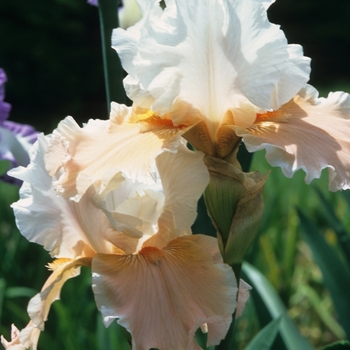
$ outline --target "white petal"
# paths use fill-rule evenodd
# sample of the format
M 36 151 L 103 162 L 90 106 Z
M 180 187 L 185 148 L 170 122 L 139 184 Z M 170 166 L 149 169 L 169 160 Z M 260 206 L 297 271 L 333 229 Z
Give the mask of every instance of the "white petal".
M 120 29 L 114 31 L 112 40 L 113 46 L 120 56 L 124 67 L 131 77 L 132 84 L 126 87 L 130 97 L 135 103 L 163 114 L 171 112 L 175 124 L 180 124 L 192 114 L 192 123 L 198 118 L 204 119 L 211 126 L 210 131 L 213 140 L 217 129 L 228 110 L 233 110 L 236 125 L 247 126 L 254 122 L 255 115 L 248 111 L 255 108 L 270 109 L 271 95 L 274 91 L 276 101 L 284 101 L 293 90 L 298 91 L 304 83 L 309 70 L 302 57 L 290 55 L 286 40 L 279 27 L 268 22 L 266 14 L 266 10 L 273 1 L 246 0 L 242 1 L 207 1 L 191 0 L 167 1 L 167 6 L 162 14 L 156 6 L 146 12 L 147 18 L 143 19 L 142 23 L 125 32 Z M 190 106 L 190 113 L 180 113 L 176 110 L 183 105 Z M 284 92 L 280 92 L 280 87 L 284 86 L 287 81 L 293 85 Z
M 52 186 L 53 178 L 46 172 L 44 157 L 50 137 L 41 135 L 31 151 L 31 162 L 27 168 L 20 167 L 11 171 L 11 175 L 24 181 L 20 191 L 20 200 L 12 205 L 16 218 L 16 223 L 22 234 L 30 241 L 43 245 L 45 249 L 49 251 L 52 256 L 59 257 L 68 257 L 74 259 L 81 256 L 93 256 L 95 251 L 106 252 L 113 252 L 113 243 L 118 238 L 122 243 L 121 234 L 113 229 L 103 211 L 96 206 L 92 199 L 94 194 L 93 189 L 88 193 L 77 203 L 56 193 Z M 129 241 L 127 245 L 121 244 L 121 249 L 130 247 Z
M 291 100 L 305 85 L 308 82 L 311 69 L 310 64 L 310 58 L 303 56 L 303 51 L 301 45 L 288 45 L 288 51 L 289 57 L 288 68 L 282 72 L 282 74 L 275 88 L 271 97 L 271 107 L 274 109 L 278 109 L 285 103 Z

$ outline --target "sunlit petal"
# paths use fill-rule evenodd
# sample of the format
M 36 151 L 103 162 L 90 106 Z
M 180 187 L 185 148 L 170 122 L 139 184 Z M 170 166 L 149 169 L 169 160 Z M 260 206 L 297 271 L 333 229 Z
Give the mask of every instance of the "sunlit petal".
M 271 108 L 277 109 L 283 104 L 287 102 L 299 92 L 305 85 L 308 82 L 311 69 L 310 64 L 310 58 L 303 56 L 303 48 L 299 45 L 288 45 L 288 49 L 289 59 L 287 67 L 282 73 L 279 79 L 271 96 Z
M 31 150 L 31 164 L 26 168 L 20 167 L 12 170 L 9 174 L 25 182 L 20 190 L 20 200 L 12 205 L 16 218 L 16 223 L 22 233 L 28 240 L 42 245 L 55 257 L 66 257 L 74 259 L 83 256 L 93 256 L 95 251 L 106 252 L 112 252 L 112 243 L 119 238 L 121 247 L 126 249 L 131 243 L 123 244 L 122 234 L 114 230 L 102 210 L 96 206 L 92 200 L 94 192 L 87 194 L 77 203 L 57 194 L 52 186 L 52 180 L 45 168 L 44 155 L 50 138 L 40 135 L 38 141 Z
M 161 250 L 153 247 L 145 247 L 136 255 L 108 255 L 98 254 L 94 257 L 92 265 L 93 275 L 93 285 L 96 301 L 103 315 L 105 324 L 109 325 L 114 319 L 119 318 L 118 322 L 129 330 L 133 337 L 133 350 L 145 350 L 150 348 L 169 349 L 201 349 L 194 343 L 194 333 L 203 323 L 208 323 L 208 345 L 218 344 L 225 335 L 231 322 L 231 315 L 235 308 L 237 290 L 235 277 L 230 267 L 212 258 L 211 251 L 206 250 L 208 240 L 218 249 L 214 238 L 203 236 L 196 237 L 192 236 L 184 236 L 171 241 L 168 246 Z M 201 239 L 206 242 L 201 245 Z
M 305 179 L 308 184 L 314 179 L 320 177 L 322 169 L 328 168 L 329 174 L 329 186 L 332 191 L 350 188 L 350 156 L 349 152 L 350 146 L 350 98 L 349 94 L 341 92 L 330 93 L 327 98 L 318 98 L 318 93 L 313 87 L 307 86 L 292 100 L 283 106 L 278 111 L 258 116 L 255 126 L 245 129 L 237 129 L 237 133 L 242 136 L 248 150 L 252 152 L 261 149 L 266 149 L 266 157 L 271 165 L 281 167 L 284 174 L 290 178 L 298 169 L 303 169 L 307 175 Z
M 183 127 L 174 127 L 170 120 L 162 119 L 151 113 L 145 116 L 133 115 L 131 108 L 120 106 L 117 111 L 113 110 L 109 121 L 91 120 L 81 129 L 70 116 L 61 122 L 55 131 L 45 157 L 46 166 L 50 174 L 54 176 L 63 166 L 64 170 L 56 184 L 58 191 L 64 191 L 66 196 L 74 197 L 77 202 L 93 183 L 98 193 L 102 193 L 118 172 L 122 171 L 128 178 L 146 182 L 152 182 L 152 170 L 155 165 L 154 161 L 157 155 L 166 149 L 175 152 L 181 136 Z

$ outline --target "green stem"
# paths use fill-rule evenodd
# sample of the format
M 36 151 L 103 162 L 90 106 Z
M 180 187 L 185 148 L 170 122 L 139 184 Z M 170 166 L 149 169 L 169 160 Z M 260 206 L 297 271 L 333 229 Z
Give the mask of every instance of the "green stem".
M 234 327 L 236 311 L 232 316 L 232 322 L 227 333 L 225 338 L 220 342 L 220 344 L 215 347 L 215 350 L 233 350 L 234 340 Z M 231 266 L 235 274 L 237 281 L 237 286 L 239 289 L 240 276 L 242 264 L 238 263 Z M 237 296 L 238 298 L 238 293 Z
M 123 78 L 123 70 L 118 56 L 115 50 L 111 48 L 111 43 L 112 29 L 119 27 L 118 18 L 118 2 L 114 0 L 99 0 L 99 9 L 100 25 L 102 45 L 102 50 L 104 70 L 104 75 L 106 91 L 107 107 L 108 113 L 110 109 L 110 103 L 113 101 L 120 103 L 126 103 L 126 97 L 122 82 Z

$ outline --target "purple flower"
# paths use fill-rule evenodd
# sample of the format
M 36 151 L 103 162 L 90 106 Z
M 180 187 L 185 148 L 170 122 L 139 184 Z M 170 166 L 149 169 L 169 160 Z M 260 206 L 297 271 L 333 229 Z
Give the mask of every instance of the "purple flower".
M 88 2 L 89 4 L 94 6 L 98 6 L 98 0 L 88 0 Z
M 28 152 L 34 142 L 36 141 L 38 132 L 30 125 L 16 123 L 8 120 L 7 119 L 12 106 L 4 101 L 5 92 L 4 85 L 7 79 L 5 72 L 0 67 L 0 161 L 9 161 L 10 163 L 9 169 L 19 166 L 19 165 L 24 166 L 28 165 L 29 161 L 29 157 Z M 18 180 L 11 177 L 5 173 L 0 176 L 0 180 L 14 184 L 22 184 Z

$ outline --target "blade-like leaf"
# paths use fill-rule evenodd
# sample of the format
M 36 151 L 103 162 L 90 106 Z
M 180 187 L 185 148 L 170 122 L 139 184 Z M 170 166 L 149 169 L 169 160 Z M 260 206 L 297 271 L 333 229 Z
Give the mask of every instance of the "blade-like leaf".
M 98 350 L 129 350 L 130 346 L 128 343 L 127 338 L 128 334 L 126 330 L 115 321 L 106 329 L 101 320 L 101 316 L 98 315 L 96 336 L 97 342 L 97 346 Z
M 244 263 L 242 271 L 248 279 L 248 283 L 253 287 L 252 295 L 253 299 L 256 292 L 258 299 L 253 301 L 256 303 L 263 303 L 270 319 L 274 319 L 283 316 L 280 325 L 280 334 L 282 339 L 282 343 L 278 350 L 286 349 L 291 350 L 299 349 L 308 350 L 314 349 L 313 348 L 306 339 L 301 336 L 291 319 L 288 317 L 286 308 L 282 302 L 276 291 L 268 280 L 254 267 L 248 263 Z
M 348 266 L 350 269 L 350 236 L 348 232 L 344 227 L 340 220 L 337 217 L 334 211 L 331 203 L 327 200 L 322 192 L 319 189 L 317 192 L 320 198 L 324 208 L 326 216 L 328 220 L 329 224 L 334 231 L 336 233 L 340 249 L 342 250 L 344 257 L 348 261 Z
M 321 299 L 313 288 L 307 285 L 301 285 L 299 288 L 300 291 L 309 301 L 314 310 L 323 322 L 335 336 L 339 339 L 345 338 L 345 332 L 331 313 L 328 309 L 324 304 Z
M 326 346 L 320 350 L 350 350 L 350 342 L 346 341 L 341 341 L 334 343 Z
M 301 225 L 303 237 L 313 253 L 314 260 L 321 270 L 325 284 L 329 291 L 333 301 L 340 323 L 350 340 L 350 300 L 349 296 L 350 284 L 350 273 L 345 264 L 335 253 L 333 249 L 329 246 L 313 222 L 300 211 L 298 209 L 298 213 Z
M 273 320 L 260 331 L 253 339 L 249 344 L 246 349 L 247 350 L 269 350 L 271 347 L 275 339 L 278 332 L 282 316 Z

